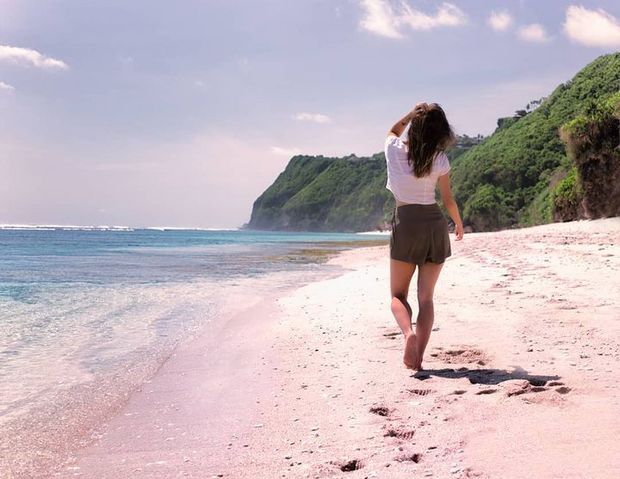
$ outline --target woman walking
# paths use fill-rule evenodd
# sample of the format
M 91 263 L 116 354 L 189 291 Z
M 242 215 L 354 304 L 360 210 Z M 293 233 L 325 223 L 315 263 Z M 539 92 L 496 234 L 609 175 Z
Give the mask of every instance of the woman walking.
M 454 134 L 441 107 L 435 103 L 421 103 L 391 127 L 385 142 L 385 154 L 387 165 L 387 187 L 395 197 L 396 205 L 392 220 L 392 230 L 390 240 L 390 266 L 391 310 L 405 338 L 404 364 L 408 368 L 421 371 L 424 352 L 430 336 L 434 320 L 433 296 L 435 286 L 445 260 L 451 253 L 448 223 L 435 200 L 435 186 L 439 186 L 442 200 L 455 225 L 456 241 L 463 238 L 463 226 L 456 203 L 451 193 L 449 173 L 450 165 L 445 151 L 455 140 Z M 417 265 L 418 269 L 417 289 L 418 311 L 415 333 L 412 328 L 412 310 L 407 300 L 410 282 Z M 409 124 L 406 143 L 399 138 Z

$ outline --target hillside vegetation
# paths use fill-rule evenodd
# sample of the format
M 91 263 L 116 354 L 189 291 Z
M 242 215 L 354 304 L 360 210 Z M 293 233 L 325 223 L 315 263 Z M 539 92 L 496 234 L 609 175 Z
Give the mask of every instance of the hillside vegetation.
M 560 137 L 560 128 L 569 121 L 586 112 L 592 104 L 606 99 L 620 91 L 620 52 L 600 57 L 582 70 L 570 81 L 561 85 L 533 111 L 513 118 L 499 127 L 496 132 L 479 145 L 457 159 L 452 166 L 451 174 L 455 196 L 461 208 L 464 221 L 476 230 L 491 230 L 517 225 L 539 224 L 553 221 L 553 207 L 550 194 L 554 181 L 567 175 L 572 168 L 564 143 Z
M 450 152 L 452 185 L 465 224 L 478 231 L 545 223 L 552 221 L 615 214 L 618 210 L 602 208 L 605 198 L 618 194 L 618 154 L 616 106 L 620 89 L 620 52 L 600 57 L 584 68 L 570 81 L 557 87 L 548 97 L 531 102 L 513 116 L 499 119 L 496 131 L 487 138 L 460 137 L 457 146 Z M 371 157 L 360 158 L 353 155 L 343 158 L 294 156 L 279 177 L 254 203 L 248 228 L 278 230 L 351 231 L 382 229 L 388 226 L 394 203 L 390 192 L 385 188 L 386 178 L 385 159 L 382 152 Z
M 274 182 L 254 203 L 249 228 L 270 230 L 327 231 L 357 231 L 387 229 L 394 206 L 394 201 L 391 194 L 385 187 L 387 180 L 385 159 L 382 152 L 371 157 L 358 157 L 354 155 L 342 158 L 329 158 L 321 156 L 305 156 L 299 155 L 292 158 L 285 169 Z M 459 138 L 456 147 L 448 154 L 453 158 L 465 153 L 482 139 L 464 136 Z
M 569 156 L 573 163 L 568 175 L 556 185 L 551 194 L 554 219 L 563 221 L 584 218 L 596 218 L 620 215 L 620 92 L 608 99 L 594 104 L 584 113 L 562 127 L 561 132 L 562 139 L 566 142 Z

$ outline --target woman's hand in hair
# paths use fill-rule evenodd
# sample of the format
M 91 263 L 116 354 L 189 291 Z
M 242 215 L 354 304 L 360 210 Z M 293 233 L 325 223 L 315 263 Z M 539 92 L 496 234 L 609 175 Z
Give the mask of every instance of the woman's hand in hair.
M 388 135 L 392 134 L 398 137 L 400 137 L 407 126 L 411 120 L 414 114 L 415 110 L 421 103 L 418 103 L 415 107 L 402 118 L 396 122 L 388 132 Z

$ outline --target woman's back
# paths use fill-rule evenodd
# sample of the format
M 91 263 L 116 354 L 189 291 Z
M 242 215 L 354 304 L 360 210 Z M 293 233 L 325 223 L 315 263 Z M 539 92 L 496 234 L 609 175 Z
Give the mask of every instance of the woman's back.
M 407 147 L 400 137 L 390 133 L 386 138 L 384 151 L 387 165 L 387 181 L 386 188 L 391 191 L 398 202 L 413 204 L 435 204 L 435 188 L 439 176 L 447 174 L 450 169 L 450 164 L 447 156 L 442 150 L 435 155 L 430 173 L 426 176 L 416 177 L 408 161 Z
M 421 371 L 424 352 L 430 337 L 434 320 L 433 297 L 434 288 L 444 263 L 451 253 L 448 223 L 435 199 L 435 188 L 438 183 L 444 206 L 455 223 L 456 240 L 462 239 L 463 224 L 450 188 L 449 161 L 444 152 L 454 141 L 454 134 L 441 107 L 435 103 L 422 103 L 416 104 L 414 109 L 399 120 L 392 126 L 385 141 L 385 153 L 387 165 L 387 188 L 395 195 L 396 203 L 391 223 L 390 246 L 390 274 L 391 310 L 405 338 L 403 361 L 406 367 Z M 413 332 L 413 311 L 407 300 L 412 277 L 417 268 L 418 272 L 417 288 L 418 314 Z M 407 145 L 400 138 L 407 127 Z

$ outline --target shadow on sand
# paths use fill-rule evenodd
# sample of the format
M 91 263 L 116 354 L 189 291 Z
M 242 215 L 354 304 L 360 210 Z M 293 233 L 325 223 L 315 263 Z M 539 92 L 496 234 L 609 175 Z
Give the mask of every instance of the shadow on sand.
M 413 374 L 411 377 L 421 380 L 425 380 L 433 376 L 451 379 L 467 378 L 471 384 L 497 384 L 508 380 L 521 379 L 526 380 L 533 386 L 544 386 L 549 381 L 554 381 L 561 378 L 557 375 L 536 375 L 532 374 L 517 365 L 513 371 L 509 371 L 502 369 L 470 369 L 466 367 L 462 367 L 457 369 L 450 368 L 436 369 L 424 369 Z

